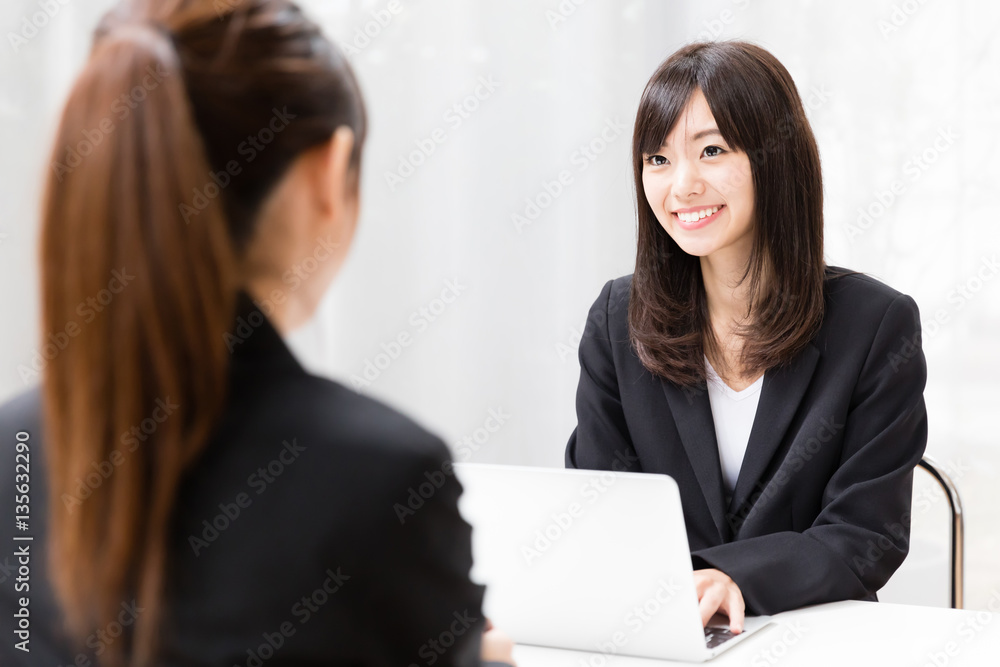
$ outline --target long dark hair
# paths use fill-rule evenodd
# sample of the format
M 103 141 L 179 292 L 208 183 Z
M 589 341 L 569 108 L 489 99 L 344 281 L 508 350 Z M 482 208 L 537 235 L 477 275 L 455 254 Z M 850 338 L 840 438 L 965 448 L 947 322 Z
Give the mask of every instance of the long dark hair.
M 752 252 L 744 273 L 750 300 L 749 322 L 736 332 L 743 337 L 741 369 L 753 375 L 788 362 L 816 335 L 823 317 L 823 192 L 818 150 L 794 81 L 777 59 L 761 47 L 740 40 L 689 44 L 671 55 L 653 74 L 642 95 L 635 121 L 632 147 L 638 223 L 638 246 L 629 304 L 630 337 L 641 362 L 649 371 L 683 386 L 700 386 L 706 381 L 703 355 L 718 349 L 709 318 L 699 258 L 685 253 L 659 224 L 646 198 L 642 181 L 643 155 L 658 151 L 696 89 L 701 89 L 725 141 L 749 156 L 755 199 Z
M 228 364 L 224 335 L 234 316 L 237 292 L 245 283 L 240 263 L 262 202 L 299 154 L 328 140 L 339 126 L 355 131 L 353 170 L 358 170 L 366 123 L 361 94 L 347 61 L 293 3 L 282 0 L 243 0 L 227 3 L 210 0 L 139 0 L 120 4 L 99 24 L 90 57 L 70 94 L 58 129 L 42 212 L 41 265 L 43 332 L 76 326 L 73 341 L 46 364 L 43 383 L 51 521 L 51 573 L 71 634 L 81 641 L 95 628 L 108 627 L 123 603 L 135 598 L 142 609 L 130 640 L 112 643 L 100 658 L 107 664 L 153 664 L 162 612 L 167 536 L 181 477 L 201 453 L 225 404 Z M 114 462 L 113 472 L 83 495 L 73 491 L 100 462 Z M 165 403 L 174 407 L 150 432 L 145 426 Z M 136 442 L 133 431 L 142 424 L 143 443 Z M 96 299 L 101 308 L 81 308 Z

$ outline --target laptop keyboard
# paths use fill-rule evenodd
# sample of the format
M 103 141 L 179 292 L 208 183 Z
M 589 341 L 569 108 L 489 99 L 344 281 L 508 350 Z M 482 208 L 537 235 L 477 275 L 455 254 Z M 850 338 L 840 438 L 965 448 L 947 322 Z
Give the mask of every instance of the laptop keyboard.
M 715 627 L 705 627 L 704 630 L 706 645 L 709 649 L 714 648 L 736 636 L 727 628 Z

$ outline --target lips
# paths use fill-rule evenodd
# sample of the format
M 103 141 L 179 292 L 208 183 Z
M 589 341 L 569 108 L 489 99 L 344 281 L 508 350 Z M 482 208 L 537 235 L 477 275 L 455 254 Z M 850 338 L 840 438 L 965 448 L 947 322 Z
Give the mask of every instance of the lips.
M 676 223 L 683 229 L 688 230 L 695 230 L 706 226 L 718 218 L 725 208 L 725 205 L 706 207 L 699 209 L 689 209 L 671 213 Z

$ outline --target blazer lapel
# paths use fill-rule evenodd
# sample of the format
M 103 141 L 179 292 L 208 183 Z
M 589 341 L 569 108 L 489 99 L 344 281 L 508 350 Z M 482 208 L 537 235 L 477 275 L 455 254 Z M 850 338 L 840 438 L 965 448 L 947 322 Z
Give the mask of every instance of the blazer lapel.
M 758 405 L 742 465 L 727 514 L 745 517 L 750 508 L 742 508 L 765 472 L 784 437 L 810 382 L 820 355 L 819 350 L 810 343 L 803 350 L 788 366 L 769 370 L 765 374 Z
M 731 532 L 725 519 L 725 508 L 721 467 L 714 423 L 708 393 L 705 388 L 681 388 L 671 382 L 660 379 L 681 440 L 703 493 L 713 520 L 718 529 L 721 542 L 728 542 Z

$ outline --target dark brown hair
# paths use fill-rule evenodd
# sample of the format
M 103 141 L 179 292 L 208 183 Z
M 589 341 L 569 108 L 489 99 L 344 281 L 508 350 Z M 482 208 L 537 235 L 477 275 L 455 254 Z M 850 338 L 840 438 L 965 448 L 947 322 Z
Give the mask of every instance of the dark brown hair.
M 366 123 L 361 94 L 346 59 L 292 3 L 281 0 L 241 0 L 223 4 L 209 0 L 142 0 L 123 3 L 106 15 L 97 29 L 91 54 L 70 94 L 59 126 L 43 203 L 41 245 L 42 331 L 60 331 L 73 322 L 79 334 L 45 367 L 43 385 L 51 523 L 51 573 L 71 632 L 78 640 L 111 623 L 121 604 L 135 599 L 142 611 L 130 639 L 112 643 L 100 658 L 106 664 L 153 664 L 161 619 L 168 531 L 180 480 L 203 449 L 225 404 L 229 355 L 222 339 L 234 316 L 237 290 L 245 283 L 240 266 L 260 205 L 298 155 L 328 140 L 340 125 L 354 130 L 353 174 L 358 170 Z M 132 432 L 166 401 L 178 407 L 134 448 Z M 99 463 L 108 461 L 116 468 L 83 499 L 71 492 Z M 250 158 L 240 150 L 251 136 L 266 144 Z M 81 306 L 100 295 L 102 308 L 81 320 Z
M 754 375 L 789 361 L 816 335 L 823 317 L 823 196 L 819 152 L 795 85 L 786 69 L 764 48 L 741 41 L 693 43 L 675 52 L 654 72 L 643 93 L 635 120 L 632 148 L 638 223 L 638 246 L 629 304 L 630 337 L 641 362 L 649 371 L 683 386 L 702 386 L 705 380 L 704 353 L 715 350 L 717 343 L 709 320 L 699 258 L 685 253 L 660 225 L 647 201 L 642 182 L 643 155 L 655 153 L 672 130 L 696 88 L 702 91 L 725 141 L 749 156 L 755 197 L 752 252 L 743 276 L 750 298 L 749 323 L 738 332 L 744 340 L 740 370 Z

